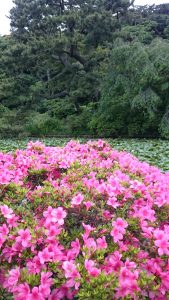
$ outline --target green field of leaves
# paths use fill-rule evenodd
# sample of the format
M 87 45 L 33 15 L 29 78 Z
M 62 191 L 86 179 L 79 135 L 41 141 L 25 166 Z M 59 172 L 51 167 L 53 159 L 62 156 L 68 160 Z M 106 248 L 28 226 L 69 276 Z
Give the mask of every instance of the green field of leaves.
M 112 146 L 112 147 L 121 151 L 126 151 L 131 153 L 137 157 L 142 161 L 146 161 L 152 165 L 158 166 L 162 170 L 169 171 L 169 141 L 163 140 L 157 140 L 137 139 L 106 139 Z M 18 148 L 25 148 L 30 139 L 16 140 L 18 139 L 4 139 L 0 141 L 0 150 L 7 152 L 15 150 Z M 49 146 L 62 146 L 66 144 L 70 139 L 66 138 L 58 139 L 60 138 L 43 138 L 45 139 L 38 139 L 43 142 Z M 81 142 L 86 142 L 86 139 L 79 138 L 78 140 Z

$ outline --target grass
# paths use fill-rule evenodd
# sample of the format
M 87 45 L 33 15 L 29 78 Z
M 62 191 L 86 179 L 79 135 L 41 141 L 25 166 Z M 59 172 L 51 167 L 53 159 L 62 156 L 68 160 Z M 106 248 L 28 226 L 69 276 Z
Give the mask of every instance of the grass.
M 113 148 L 123 151 L 124 150 L 131 153 L 137 157 L 142 161 L 146 161 L 152 165 L 158 166 L 162 170 L 169 171 L 169 141 L 163 140 L 157 140 L 137 139 L 106 139 L 111 144 Z M 26 146 L 30 139 L 16 140 L 18 139 L 4 139 L 0 141 L 0 150 L 7 152 L 15 150 L 18 148 L 22 149 L 26 147 Z M 43 142 L 49 146 L 62 146 L 67 143 L 71 139 L 65 138 L 60 139 L 56 138 L 43 138 L 38 140 Z M 79 142 L 86 142 L 86 139 L 81 139 L 80 137 Z

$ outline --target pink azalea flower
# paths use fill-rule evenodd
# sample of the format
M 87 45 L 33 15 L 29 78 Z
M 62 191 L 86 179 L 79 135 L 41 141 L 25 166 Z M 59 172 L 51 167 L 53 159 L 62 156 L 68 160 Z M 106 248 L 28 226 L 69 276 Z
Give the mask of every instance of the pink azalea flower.
M 27 264 L 28 271 L 33 274 L 37 274 L 40 273 L 40 272 L 43 267 L 44 263 L 43 264 L 40 262 L 45 261 L 44 259 L 40 261 L 40 260 L 39 256 L 34 256 L 33 260 L 32 261 L 28 261 Z
M 95 238 L 87 238 L 84 236 L 83 235 L 84 242 L 84 246 L 88 248 L 89 250 L 96 251 L 97 247 L 96 243 L 94 239 Z
M 45 300 L 45 299 L 41 292 L 40 292 L 38 287 L 34 287 L 32 290 L 32 292 L 27 296 L 27 300 Z
M 147 206 L 148 207 L 144 207 L 140 208 L 141 209 L 137 212 L 137 216 L 141 218 L 143 220 L 147 219 L 148 220 L 152 221 L 152 222 L 156 220 L 156 219 L 154 215 L 155 215 L 155 211 L 151 209 L 151 208 Z
M 41 275 L 41 285 L 47 285 L 51 286 L 53 283 L 53 279 L 51 278 L 52 274 L 52 272 L 42 272 Z
M 61 228 L 59 228 L 58 229 L 57 224 L 53 225 L 51 225 L 47 231 L 47 234 L 48 238 L 52 238 L 55 237 L 55 236 L 60 234 L 61 232 Z
M 95 264 L 93 260 L 87 260 L 86 258 L 85 263 L 85 267 L 88 272 L 89 275 L 93 277 L 97 277 L 101 272 L 102 271 L 94 266 Z
M 154 235 L 155 239 L 159 240 L 163 239 L 167 239 L 167 237 L 164 231 L 162 230 L 157 229 L 155 230 L 154 231 Z
M 50 224 L 52 217 L 52 213 L 53 209 L 50 205 L 47 210 L 43 212 L 43 216 L 46 218 L 46 222 L 47 220 Z
M 32 237 L 31 236 L 29 229 L 24 229 L 26 230 L 20 229 L 18 232 L 19 235 L 16 239 L 16 241 L 21 243 L 24 248 L 26 248 L 30 246 L 30 242 Z
M 41 264 L 45 264 L 43 263 L 47 262 L 51 261 L 51 252 L 49 252 L 48 248 L 43 249 L 45 250 L 39 251 L 38 256 Z
M 84 201 L 84 205 L 86 206 L 87 211 L 94 205 L 91 201 L 87 201 L 85 203 Z
M 85 230 L 85 234 L 87 238 L 90 234 L 90 232 L 95 230 L 95 227 L 93 227 L 84 223 L 82 223 L 83 226 Z
M 72 290 L 65 285 L 67 284 L 63 284 L 60 288 L 53 290 L 51 296 L 50 295 L 49 300 L 61 300 L 65 298 L 69 300 L 72 300 L 73 298 L 73 292 L 70 291 Z
M 55 209 L 54 208 L 51 214 L 52 216 L 52 222 L 56 223 L 54 222 L 56 222 L 60 225 L 63 225 L 64 223 L 64 218 L 65 218 L 67 214 L 65 210 L 61 207 L 59 207 Z
M 48 300 L 49 295 L 50 297 L 51 291 L 50 286 L 48 284 L 42 285 L 42 283 L 39 287 L 39 291 L 41 294 L 41 296 L 42 294 L 45 299 L 47 298 Z
M 160 274 L 161 282 L 163 286 L 164 289 L 165 287 L 165 291 L 168 292 L 169 290 L 169 271 L 167 272 L 161 272 Z
M 71 202 L 72 206 L 80 205 L 84 199 L 84 196 L 80 193 L 77 194 L 77 195 L 73 197 Z
M 116 243 L 121 240 L 123 239 L 123 235 L 119 230 L 118 228 L 113 228 L 110 233 L 110 234 L 113 238 L 115 243 Z
M 115 222 L 114 220 L 112 223 L 112 226 L 114 226 L 122 233 L 126 232 L 125 231 L 125 227 L 126 229 L 128 227 L 128 223 L 124 220 L 121 218 L 117 218 Z
M 8 218 L 8 224 L 9 228 L 12 228 L 17 226 L 18 225 L 17 222 L 19 218 L 20 217 L 18 217 L 13 214 L 12 213 L 10 218 Z
M 105 261 L 106 269 L 106 271 L 107 273 L 116 272 L 116 273 L 119 272 L 120 268 L 123 266 L 123 262 L 121 260 L 122 255 L 117 251 L 115 251 L 115 252 L 107 257 Z
M 100 238 L 99 238 L 96 240 L 97 244 L 97 249 L 106 249 L 107 248 L 107 244 L 105 236 L 104 236 Z
M 6 239 L 3 234 L 0 233 L 0 248 L 1 248 Z
M 65 277 L 67 278 L 80 279 L 80 275 L 74 263 L 70 261 L 65 261 L 62 266 L 65 272 Z
M 137 282 L 138 276 L 139 275 L 138 271 L 136 271 L 132 272 L 125 267 L 122 267 L 120 271 L 119 282 L 119 289 L 116 295 L 116 297 L 124 297 L 128 295 L 130 295 L 133 299 L 134 294 L 140 291 L 140 289 Z
M 28 297 L 30 293 L 30 289 L 28 284 L 26 283 L 21 284 L 17 285 L 17 286 L 14 290 L 14 294 L 15 298 L 13 299 L 17 300 L 21 300 L 25 299 L 26 300 Z
M 2 214 L 5 218 L 10 219 L 12 216 L 13 212 L 14 211 L 7 206 L 8 205 L 2 205 L 4 206 L 0 206 L 0 209 Z
M 46 219 L 46 221 L 45 221 L 47 225 L 51 223 L 58 223 L 59 225 L 63 225 L 64 223 L 64 218 L 65 218 L 67 214 L 65 210 L 64 211 L 63 207 L 54 208 L 54 210 L 50 205 L 47 210 L 47 211 L 44 212 L 43 215 Z
M 116 197 L 112 197 L 108 199 L 107 204 L 113 207 L 114 208 L 120 207 L 118 206 L 121 204 L 118 203 Z
M 158 252 L 160 256 L 165 254 L 168 255 L 169 255 L 169 242 L 164 239 L 159 239 L 161 240 L 157 240 L 156 239 L 155 244 L 158 248 Z
M 4 225 L 0 226 L 0 232 L 3 236 L 7 236 L 9 232 L 9 230 L 6 224 L 2 224 Z
M 9 288 L 10 288 L 16 285 L 20 276 L 20 269 L 18 268 L 14 269 L 11 269 L 9 272 L 9 276 L 8 274 L 7 280 L 5 286 Z
M 106 210 L 104 210 L 103 215 L 106 220 L 111 220 L 112 218 L 112 213 L 111 215 L 110 211 Z
M 121 218 L 117 218 L 115 222 L 114 220 L 112 223 L 113 228 L 114 227 L 111 232 L 112 233 L 110 233 L 114 240 L 114 242 L 117 242 L 123 239 L 123 235 L 125 234 L 126 230 L 127 229 L 124 229 L 128 227 L 128 223 Z
M 75 255 L 75 256 L 79 256 L 78 255 L 80 252 L 81 246 L 78 238 L 76 238 L 76 240 L 71 242 L 71 244 L 72 250 Z

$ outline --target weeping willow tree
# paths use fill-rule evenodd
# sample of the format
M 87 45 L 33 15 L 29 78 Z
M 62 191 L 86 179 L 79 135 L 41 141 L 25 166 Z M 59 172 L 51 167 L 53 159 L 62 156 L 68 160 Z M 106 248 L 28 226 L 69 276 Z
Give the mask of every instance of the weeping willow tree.
M 168 124 L 169 90 L 169 43 L 166 41 L 157 39 L 147 46 L 144 45 L 138 42 L 128 43 L 124 43 L 120 41 L 116 44 L 112 52 L 110 65 L 109 65 L 107 74 L 102 87 L 102 95 L 99 106 L 98 112 L 91 123 L 91 126 L 97 126 L 97 131 L 99 134 L 103 133 L 108 136 L 114 135 L 116 136 L 120 135 L 137 136 L 158 136 L 160 131 L 163 137 L 167 137 L 169 132 L 167 128 Z

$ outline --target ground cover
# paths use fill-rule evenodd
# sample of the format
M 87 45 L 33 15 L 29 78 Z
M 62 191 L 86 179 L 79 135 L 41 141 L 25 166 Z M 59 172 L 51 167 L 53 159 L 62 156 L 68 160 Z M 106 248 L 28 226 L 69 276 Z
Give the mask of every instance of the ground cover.
M 16 150 L 12 153 L 0 153 L 0 267 L 0 299 L 30 300 L 89 299 L 144 299 L 167 300 L 169 295 L 169 173 L 162 172 L 157 168 L 139 160 L 127 152 L 119 152 L 103 141 L 99 141 L 82 144 L 71 140 L 65 147 L 47 147 L 39 142 L 30 142 L 25 150 Z

